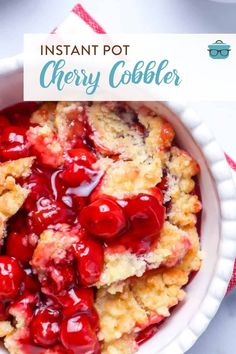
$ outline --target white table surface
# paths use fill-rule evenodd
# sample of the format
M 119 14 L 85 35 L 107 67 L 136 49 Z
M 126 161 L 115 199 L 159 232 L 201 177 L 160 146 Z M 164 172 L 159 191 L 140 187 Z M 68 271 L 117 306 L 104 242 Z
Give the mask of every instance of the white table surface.
M 85 7 L 108 32 L 155 32 L 224 33 L 236 33 L 236 4 L 221 4 L 206 0 L 86 0 L 80 1 Z M 13 55 L 23 50 L 23 33 L 46 32 L 50 31 L 59 24 L 77 1 L 73 0 L 0 0 L 0 57 Z M 236 324 L 236 290 L 226 297 L 219 311 L 207 330 L 188 354 L 235 354 L 236 338 L 235 332 Z M 211 129 L 224 149 L 236 160 L 236 102 L 225 103 L 201 102 L 190 103 Z

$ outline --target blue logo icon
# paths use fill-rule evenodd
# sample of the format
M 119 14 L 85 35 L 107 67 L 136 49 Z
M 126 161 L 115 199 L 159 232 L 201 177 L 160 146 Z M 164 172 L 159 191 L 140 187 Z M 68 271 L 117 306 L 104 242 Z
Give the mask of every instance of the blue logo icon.
M 213 59 L 225 59 L 229 57 L 229 53 L 231 49 L 230 50 L 230 45 L 229 45 L 225 43 L 221 40 L 217 40 L 216 42 L 211 44 L 208 46 L 209 56 Z

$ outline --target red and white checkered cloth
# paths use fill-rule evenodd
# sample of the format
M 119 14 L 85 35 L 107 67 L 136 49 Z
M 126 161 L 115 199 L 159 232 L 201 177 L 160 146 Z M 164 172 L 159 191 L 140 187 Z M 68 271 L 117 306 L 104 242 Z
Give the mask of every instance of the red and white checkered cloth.
M 100 34 L 106 33 L 104 29 L 98 24 L 80 4 L 77 4 L 72 10 L 71 12 L 61 25 L 57 29 L 57 33 L 78 33 L 80 32 L 85 33 L 94 32 Z M 235 265 L 233 273 L 231 280 L 229 284 L 228 291 L 230 291 L 236 284 L 236 260 Z M 226 158 L 231 168 L 236 172 L 236 163 L 226 154 Z

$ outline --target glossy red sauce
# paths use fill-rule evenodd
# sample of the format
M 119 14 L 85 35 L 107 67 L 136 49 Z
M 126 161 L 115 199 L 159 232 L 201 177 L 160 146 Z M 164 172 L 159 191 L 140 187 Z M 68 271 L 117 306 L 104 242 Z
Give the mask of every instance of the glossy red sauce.
M 29 331 L 20 342 L 25 354 L 42 354 L 46 348 L 56 349 L 58 354 L 73 354 L 100 353 L 100 345 L 96 335 L 99 329 L 99 321 L 94 305 L 94 290 L 90 286 L 99 280 L 103 267 L 104 247 L 114 252 L 127 250 L 139 254 L 147 252 L 156 244 L 165 216 L 161 191 L 165 191 L 168 187 L 166 175 L 151 195 L 142 194 L 130 199 L 119 200 L 96 192 L 102 182 L 102 174 L 93 168 L 96 157 L 90 138 L 91 130 L 85 122 L 76 127 L 76 138 L 72 135 L 73 147 L 67 152 L 64 164 L 58 170 L 42 163 L 40 156 L 34 164 L 31 176 L 18 181 L 21 185 L 30 189 L 31 191 L 21 210 L 9 222 L 7 239 L 0 256 L 0 321 L 9 318 L 8 311 L 15 308 L 26 314 L 29 321 Z M 61 223 L 66 223 L 78 228 L 78 241 L 72 248 L 65 264 L 49 264 L 51 270 L 42 284 L 32 272 L 30 262 L 40 234 L 47 228 L 52 228 Z M 27 141 L 27 132 L 31 124 L 29 118 L 38 107 L 36 103 L 21 103 L 0 112 L 0 162 L 34 155 L 35 149 Z M 140 345 L 156 334 L 160 326 L 159 322 L 150 326 L 139 332 L 135 340 Z M 201 198 L 199 185 L 196 180 L 195 194 Z M 201 214 L 198 215 L 197 229 L 200 236 Z
M 155 335 L 161 329 L 161 325 L 166 321 L 166 319 L 162 319 L 161 323 L 151 325 L 139 332 L 136 338 L 137 345 L 141 345 L 147 341 Z M 195 187 L 191 194 L 197 195 L 200 201 L 202 200 L 200 186 L 198 178 L 195 177 L 194 179 L 195 185 Z M 196 226 L 198 234 L 201 240 L 201 229 L 202 209 L 197 215 L 197 222 Z M 162 190 L 167 190 L 168 188 L 168 184 L 167 179 L 165 174 L 164 172 L 164 176 L 160 184 L 158 184 L 158 188 Z M 187 285 L 186 286 L 191 283 L 198 272 L 193 270 L 189 276 L 189 280 Z M 170 311 L 171 312 L 175 311 L 173 307 Z M 155 270 L 153 271 L 149 271 L 151 272 L 155 272 Z M 167 204 L 166 207 L 168 207 Z
M 14 160 L 37 154 L 37 158 L 33 166 L 31 175 L 18 181 L 23 186 L 31 190 L 22 208 L 8 223 L 8 235 L 0 256 L 0 319 L 8 319 L 8 312 L 15 308 L 25 313 L 29 323 L 29 330 L 21 341 L 25 353 L 40 354 L 46 348 L 57 348 L 62 353 L 74 354 L 99 353 L 101 348 L 97 338 L 99 327 L 98 316 L 94 307 L 94 290 L 88 287 L 98 281 L 103 270 L 104 258 L 104 249 L 108 247 L 114 251 L 120 248 L 139 254 L 149 251 L 157 242 L 165 217 L 165 208 L 162 204 L 162 194 L 159 188 L 154 189 L 152 195 L 142 194 L 129 199 L 118 200 L 95 192 L 101 182 L 102 174 L 92 166 L 96 160 L 95 149 L 92 145 L 89 136 L 90 132 L 85 120 L 71 137 L 73 145 L 65 154 L 64 163 L 58 168 L 52 168 L 50 155 L 49 160 L 40 158 L 41 146 L 39 150 L 28 139 L 30 125 L 29 117 L 38 108 L 36 103 L 22 103 L 0 112 L 0 161 Z M 32 273 L 30 263 L 40 235 L 47 228 L 58 229 L 61 223 L 69 224 L 73 233 L 77 233 L 77 240 L 68 252 L 66 259 L 56 265 L 53 260 L 48 263 L 44 278 L 39 280 Z M 144 331 L 139 337 L 145 336 Z
M 158 332 L 159 328 L 160 325 L 152 325 L 139 332 L 136 338 L 136 341 L 139 346 L 146 342 L 147 341 L 151 338 Z

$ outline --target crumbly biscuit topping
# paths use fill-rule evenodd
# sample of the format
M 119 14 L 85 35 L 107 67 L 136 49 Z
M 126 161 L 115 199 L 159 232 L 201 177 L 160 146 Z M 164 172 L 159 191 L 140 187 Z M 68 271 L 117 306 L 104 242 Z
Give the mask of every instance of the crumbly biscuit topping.
M 201 263 L 199 249 L 199 238 L 195 227 L 188 230 L 191 240 L 192 246 L 181 262 L 177 265 L 168 269 L 164 268 L 155 271 L 140 278 L 130 279 L 120 291 L 115 294 L 110 294 L 104 289 L 99 290 L 96 301 L 96 305 L 100 318 L 100 323 L 101 329 L 100 334 L 100 338 L 109 343 L 110 341 L 114 344 L 114 340 L 121 338 L 126 333 L 133 333 L 137 332 L 139 328 L 145 328 L 150 323 L 154 323 L 153 318 L 159 321 L 161 316 L 164 318 L 170 316 L 170 308 L 177 305 L 179 301 L 183 300 L 185 296 L 185 291 L 181 288 L 188 282 L 190 273 L 199 269 Z
M 142 193 L 154 187 L 161 181 L 162 175 L 162 162 L 165 158 L 164 149 L 170 146 L 174 136 L 173 128 L 166 121 L 154 114 L 152 114 L 148 111 L 144 115 L 144 109 L 134 118 L 134 113 L 127 108 L 127 112 L 121 112 L 118 106 L 111 110 L 106 104 L 94 103 L 88 110 L 88 121 L 91 127 L 92 133 L 92 137 L 99 152 L 103 155 L 108 156 L 119 155 L 119 159 L 108 166 L 105 160 L 104 167 L 100 162 L 99 166 L 106 170 L 106 173 L 101 186 L 101 193 L 122 197 L 125 195 Z M 147 129 L 144 135 L 142 129 Z
M 171 224 L 166 222 L 161 232 L 159 241 L 155 248 L 149 253 L 139 256 L 128 252 L 112 253 L 108 249 L 105 253 L 105 266 L 99 282 L 96 286 L 108 286 L 115 282 L 124 280 L 133 276 L 141 277 L 147 269 L 155 269 L 161 266 L 172 267 L 181 260 L 191 247 L 191 244 L 188 233 Z
M 138 346 L 135 340 L 135 336 L 133 335 L 125 335 L 119 339 L 112 342 L 106 343 L 103 345 L 102 350 L 102 354 L 131 354 L 135 353 L 138 349 Z
M 158 324 L 170 315 L 170 310 L 186 297 L 184 287 L 189 281 L 191 273 L 199 270 L 201 263 L 199 236 L 197 230 L 197 214 L 202 210 L 195 179 L 200 170 L 196 161 L 186 152 L 174 145 L 175 132 L 170 123 L 145 107 L 135 110 L 122 102 L 62 102 L 58 103 L 45 103 L 32 113 L 25 133 L 13 125 L 13 133 L 19 136 L 14 143 L 27 157 L 6 160 L 6 156 L 11 156 L 11 138 L 5 133 L 4 147 L 10 151 L 2 153 L 0 144 L 0 155 L 5 159 L 0 164 L 0 243 L 7 241 L 7 252 L 12 251 L 8 238 L 18 241 L 21 236 L 25 242 L 18 244 L 28 253 L 27 245 L 34 248 L 28 260 L 19 256 L 19 266 L 16 266 L 17 280 L 9 289 L 12 299 L 5 301 L 5 293 L 0 291 L 0 336 L 10 354 L 24 354 L 35 346 L 42 349 L 41 354 L 73 354 L 76 341 L 88 338 L 90 342 L 84 351 L 95 354 L 133 354 L 138 350 L 137 335 L 151 325 Z M 40 330 L 40 323 L 54 315 L 55 333 L 45 337 L 43 331 L 38 338 L 32 323 Z M 24 219 L 22 229 L 16 230 L 11 224 L 11 217 L 18 212 Z M 15 286 L 22 277 L 17 267 L 22 268 L 27 275 L 19 288 L 17 299 Z M 75 325 L 77 336 L 72 338 L 67 330 L 71 325 Z M 37 286 L 34 295 L 30 296 L 28 286 Z M 2 270 L 9 258 L 7 253 L 2 261 Z M 105 220 L 101 214 L 110 210 L 111 216 L 107 213 Z M 79 327 L 85 331 L 84 338 L 79 331 Z M 88 208 L 94 212 L 89 217 Z M 28 275 L 28 267 L 34 272 Z M 8 130 L 8 117 L 5 124 Z M 7 221 L 10 225 L 6 232 Z M 34 239 L 33 245 L 28 239 Z
M 17 212 L 23 204 L 29 192 L 27 189 L 23 188 L 18 184 L 17 185 L 16 179 L 22 177 L 26 177 L 30 174 L 31 168 L 34 160 L 34 157 L 24 158 L 18 160 L 5 162 L 0 164 L 0 245 L 5 234 L 5 228 L 7 220 Z

